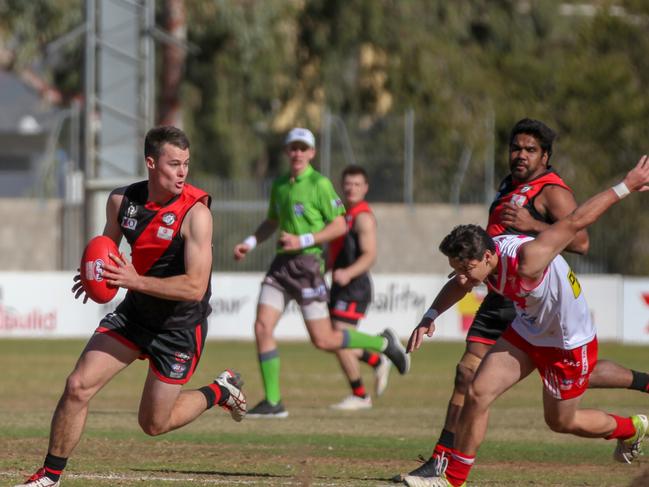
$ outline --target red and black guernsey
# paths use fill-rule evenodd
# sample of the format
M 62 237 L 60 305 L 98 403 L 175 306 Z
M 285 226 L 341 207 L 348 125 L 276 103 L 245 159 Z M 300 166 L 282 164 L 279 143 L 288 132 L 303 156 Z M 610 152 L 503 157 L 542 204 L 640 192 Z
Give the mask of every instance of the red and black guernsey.
M 206 204 L 209 208 L 212 198 L 203 191 L 186 183 L 181 194 L 162 205 L 148 200 L 148 181 L 141 181 L 126 188 L 118 216 L 118 222 L 122 232 L 132 249 L 131 260 L 138 274 L 162 278 L 185 274 L 184 254 L 185 244 L 180 230 L 185 217 L 190 209 L 197 203 Z M 209 303 L 211 291 L 209 280 L 206 292 L 201 301 L 179 301 L 163 299 L 139 292 L 129 290 L 115 311 L 125 314 L 129 319 L 151 330 L 159 330 L 193 328 L 198 324 L 204 322 L 211 311 Z
M 347 210 L 345 217 L 347 226 L 347 230 L 346 234 L 332 241 L 329 245 L 329 267 L 333 270 L 349 267 L 360 257 L 362 253 L 359 242 L 358 234 L 354 229 L 356 218 L 360 213 L 368 213 L 372 214 L 372 210 L 366 201 L 362 201 Z M 340 300 L 349 301 L 367 302 L 371 301 L 371 296 L 372 290 L 370 278 L 367 272 L 351 280 L 346 286 L 341 287 L 335 283 L 332 284 L 331 295 Z
M 554 169 L 550 167 L 548 170 L 538 177 L 531 181 L 522 183 L 515 183 L 510 174 L 502 181 L 497 194 L 489 209 L 489 218 L 486 230 L 492 237 L 504 234 L 519 234 L 524 233 L 512 228 L 505 227 L 501 222 L 501 216 L 506 203 L 511 202 L 521 207 L 526 208 L 534 219 L 550 224 L 555 222 L 550 216 L 541 215 L 534 206 L 534 200 L 546 186 L 556 185 L 566 189 L 572 192 L 571 188 L 565 183 Z M 536 236 L 536 233 L 528 232 L 529 236 Z

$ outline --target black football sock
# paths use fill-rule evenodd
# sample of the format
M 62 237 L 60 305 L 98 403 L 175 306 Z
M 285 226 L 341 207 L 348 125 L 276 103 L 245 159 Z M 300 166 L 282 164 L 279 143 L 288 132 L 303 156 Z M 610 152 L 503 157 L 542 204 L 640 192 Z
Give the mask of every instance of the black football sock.
M 375 368 L 381 363 L 381 357 L 378 353 L 370 351 L 363 349 L 362 354 L 360 360 Z
M 632 384 L 627 388 L 634 390 L 636 390 L 644 392 L 649 393 L 649 374 L 643 372 L 639 372 L 631 369 L 633 376 Z
M 454 433 L 444 428 L 442 431 L 438 440 L 438 444 L 447 448 L 450 449 L 454 448 Z
M 48 452 L 45 458 L 44 465 L 45 471 L 45 475 L 53 481 L 55 482 L 58 481 L 62 473 L 66 466 L 67 462 L 67 458 L 58 457 L 53 455 Z
M 349 381 L 350 386 L 352 390 L 354 396 L 360 397 L 363 398 L 367 397 L 367 394 L 364 386 L 362 382 L 362 378 L 357 380 Z

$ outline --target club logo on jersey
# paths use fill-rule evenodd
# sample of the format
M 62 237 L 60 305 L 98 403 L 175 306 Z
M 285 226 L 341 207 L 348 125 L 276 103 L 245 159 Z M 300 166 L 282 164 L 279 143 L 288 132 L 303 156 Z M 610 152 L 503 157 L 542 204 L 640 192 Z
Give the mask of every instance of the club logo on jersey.
M 523 195 L 517 194 L 512 195 L 512 196 L 510 201 L 514 204 L 519 207 L 523 207 L 527 199 L 527 197 Z
M 293 208 L 294 210 L 295 215 L 299 217 L 304 215 L 305 209 L 304 204 L 300 203 L 296 203 Z
M 347 310 L 347 305 L 349 304 L 345 301 L 339 300 L 337 301 L 336 302 L 334 308 L 338 310 L 345 311 Z
M 126 211 L 126 216 L 132 218 L 136 216 L 137 212 L 137 207 L 132 203 L 130 203 Z
M 137 225 L 137 220 L 134 218 L 130 218 L 125 216 L 122 220 L 121 226 L 124 228 L 131 230 L 135 230 L 135 229 Z
M 168 212 L 164 214 L 163 213 L 162 219 L 163 223 L 164 223 L 169 226 L 170 226 L 174 224 L 176 220 L 176 215 L 172 212 Z
M 520 189 L 520 193 L 525 193 L 529 191 L 533 188 L 533 186 L 527 185 Z
M 567 277 L 569 282 L 575 298 L 578 298 L 581 293 L 581 286 L 576 276 L 572 270 L 570 269 L 568 274 Z
M 164 240 L 172 240 L 173 236 L 173 229 L 171 228 L 160 226 L 158 229 L 157 233 L 157 237 Z
M 333 208 L 338 208 L 343 207 L 343 203 L 341 199 L 340 198 L 336 198 L 331 200 L 331 204 Z

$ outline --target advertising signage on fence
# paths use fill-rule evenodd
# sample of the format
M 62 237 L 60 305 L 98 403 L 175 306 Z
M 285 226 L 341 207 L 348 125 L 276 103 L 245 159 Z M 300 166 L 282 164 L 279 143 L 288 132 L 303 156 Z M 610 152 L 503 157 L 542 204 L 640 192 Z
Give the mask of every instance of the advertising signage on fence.
M 649 279 L 643 279 L 629 278 L 624 281 L 623 293 L 624 299 L 623 340 L 627 343 L 632 343 L 645 344 L 649 343 Z
M 0 337 L 66 338 L 71 337 L 89 338 L 104 314 L 112 311 L 124 294 L 123 289 L 111 303 L 101 305 L 91 302 L 84 305 L 81 300 L 75 300 L 71 292 L 74 272 L 30 273 L 7 272 L 0 274 Z M 649 341 L 649 280 L 624 280 L 618 276 L 585 276 L 580 279 L 588 300 L 601 340 Z M 374 298 L 365 318 L 360 325 L 361 330 L 377 333 L 387 327 L 394 328 L 403 339 L 407 338 L 447 279 L 442 275 L 382 274 L 373 276 Z M 214 311 L 210 317 L 208 339 L 233 339 L 252 340 L 257 301 L 262 273 L 218 273 L 213 275 L 211 305 Z M 485 287 L 478 287 L 457 305 L 436 320 L 435 340 L 464 340 L 472 319 L 486 292 Z M 275 336 L 280 339 L 307 340 L 308 336 L 296 303 L 290 303 L 278 325 Z

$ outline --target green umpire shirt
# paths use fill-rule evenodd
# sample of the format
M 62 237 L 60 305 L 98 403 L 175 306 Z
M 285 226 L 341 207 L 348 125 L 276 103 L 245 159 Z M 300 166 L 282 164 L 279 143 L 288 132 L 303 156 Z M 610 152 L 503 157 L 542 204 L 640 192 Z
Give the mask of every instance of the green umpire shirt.
M 290 177 L 290 173 L 279 177 L 274 181 L 272 186 L 267 218 L 279 222 L 279 230 L 298 235 L 308 233 L 317 233 L 338 216 L 345 214 L 344 206 L 340 198 L 336 193 L 330 180 L 315 170 L 312 166 L 308 165 L 306 169 L 300 175 L 293 179 Z M 313 246 L 299 251 L 299 253 L 316 254 L 321 254 L 323 249 L 319 246 Z M 278 249 L 278 253 L 287 253 L 283 249 Z

